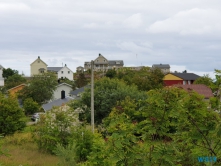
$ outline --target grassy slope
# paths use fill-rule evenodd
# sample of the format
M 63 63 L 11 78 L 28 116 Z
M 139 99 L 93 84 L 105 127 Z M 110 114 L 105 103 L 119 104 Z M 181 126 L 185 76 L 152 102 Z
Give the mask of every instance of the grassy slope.
M 32 137 L 31 132 L 26 130 L 26 132 L 22 133 L 17 133 L 12 136 L 8 136 L 2 139 L 2 149 L 8 154 L 10 155 L 6 156 L 1 156 L 0 154 L 0 166 L 57 166 L 60 160 L 57 156 L 44 153 L 41 153 L 38 149 L 37 145 L 34 142 Z

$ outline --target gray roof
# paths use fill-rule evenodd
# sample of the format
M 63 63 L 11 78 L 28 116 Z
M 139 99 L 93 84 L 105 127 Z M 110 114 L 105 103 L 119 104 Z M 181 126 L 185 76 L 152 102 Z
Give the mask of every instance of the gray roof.
M 70 92 L 69 94 L 77 96 L 79 94 L 83 92 L 85 92 L 83 91 L 87 88 L 90 88 L 89 84 L 88 86 L 85 86 Z
M 56 72 L 60 71 L 63 67 L 47 67 L 48 72 L 49 71 L 53 71 Z
M 200 76 L 193 73 L 169 73 L 172 74 L 184 80 L 195 80 L 200 77 Z
M 53 107 L 54 106 L 62 106 L 62 104 L 64 104 L 72 100 L 73 100 L 75 99 L 67 96 L 63 99 L 58 99 L 48 103 L 42 105 L 42 107 L 44 110 L 45 111 L 51 110 Z
M 166 68 L 170 69 L 170 65 L 168 64 L 153 64 L 152 67 L 155 68 L 161 68 L 165 69 Z
M 124 64 L 123 60 L 110 60 L 108 61 L 109 65 L 124 65 Z M 121 63 L 119 64 L 115 63 L 117 62 Z

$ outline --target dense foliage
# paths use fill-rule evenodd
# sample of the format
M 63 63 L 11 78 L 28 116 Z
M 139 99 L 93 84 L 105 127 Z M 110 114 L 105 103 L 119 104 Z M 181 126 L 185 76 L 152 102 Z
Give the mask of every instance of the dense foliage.
M 24 87 L 20 92 L 19 97 L 20 97 L 24 100 L 23 101 L 28 98 L 32 98 L 33 100 L 39 104 L 41 104 L 51 99 L 53 96 L 54 91 L 58 83 L 55 75 L 51 73 L 44 73 L 46 74 L 38 75 L 34 75 L 31 79 L 28 86 Z
M 26 83 L 27 81 L 25 78 L 20 75 L 16 74 L 15 74 L 11 76 L 7 76 L 9 77 L 5 80 L 5 85 L 6 89 L 9 89 L 19 85 L 23 83 Z
M 30 115 L 38 111 L 39 110 L 39 106 L 37 102 L 33 101 L 33 99 L 31 98 L 27 98 L 23 103 L 23 107 L 26 115 Z
M 17 75 L 18 75 L 18 71 L 16 70 L 14 70 L 10 68 L 5 69 L 4 67 L 3 72 L 3 77 L 7 79 L 7 78 L 16 74 Z
M 21 130 L 26 126 L 25 121 L 25 116 L 22 109 L 19 106 L 18 101 L 14 98 L 10 96 L 7 97 L 0 93 L 0 135 L 4 135 L 12 134 L 17 131 Z
M 75 81 L 77 87 L 80 88 L 87 85 L 88 82 L 86 78 L 84 73 L 79 73 L 78 76 Z
M 144 99 L 147 97 L 145 92 L 141 92 L 137 90 L 136 86 L 129 86 L 125 84 L 125 83 L 121 81 L 116 79 L 103 78 L 95 82 L 94 89 L 94 99 L 95 117 L 95 121 L 97 124 L 101 123 L 103 118 L 107 117 L 113 107 L 115 106 L 118 101 L 122 101 L 123 100 L 128 96 L 138 101 L 139 100 Z M 80 116 L 85 119 L 89 122 L 90 120 L 90 113 L 91 97 L 91 93 L 90 89 L 86 89 L 82 96 L 80 100 L 76 101 L 76 102 L 73 106 L 74 108 L 79 107 L 84 111 L 83 115 Z

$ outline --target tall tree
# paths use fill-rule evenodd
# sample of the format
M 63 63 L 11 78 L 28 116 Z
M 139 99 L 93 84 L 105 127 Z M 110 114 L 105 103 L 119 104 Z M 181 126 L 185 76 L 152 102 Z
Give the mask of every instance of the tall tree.
M 129 86 L 127 85 L 122 81 L 116 79 L 112 79 L 105 77 L 95 82 L 94 91 L 94 99 L 95 117 L 95 121 L 97 124 L 101 123 L 103 118 L 109 115 L 110 112 L 112 108 L 116 105 L 118 101 L 121 101 L 125 99 L 125 97 L 129 96 L 134 99 L 138 101 L 139 99 L 143 99 L 147 98 L 146 93 L 144 92 L 140 92 L 137 88 L 136 86 Z M 79 101 L 75 101 L 78 102 L 74 104 L 73 107 L 80 107 L 85 111 L 84 116 L 89 122 L 90 120 L 90 115 L 91 97 L 91 93 L 90 89 L 86 89 L 81 98 Z
M 5 81 L 5 85 L 6 89 L 9 89 L 19 85 L 23 83 L 26 83 L 27 81 L 25 78 L 20 75 L 16 74 L 13 75 L 8 77 Z
M 19 98 L 20 96 L 23 100 L 23 101 L 27 98 L 31 98 L 39 104 L 41 104 L 49 100 L 53 97 L 54 90 L 56 89 L 56 85 L 58 84 L 57 79 L 55 75 L 51 73 L 43 73 L 45 74 L 38 75 L 34 75 L 31 79 L 29 85 L 23 88 L 19 93 Z
M 76 82 L 76 86 L 79 88 L 83 87 L 84 86 L 88 84 L 86 83 L 88 83 L 86 78 L 84 74 L 85 73 L 79 73 L 78 77 L 75 82 Z
M 19 106 L 18 101 L 10 96 L 9 97 L 5 97 L 4 95 L 0 93 L 0 135 L 5 135 L 12 134 L 17 131 L 22 130 L 25 126 L 25 116 L 23 111 Z
M 8 69 L 3 69 L 3 77 L 7 79 L 8 77 L 14 75 L 14 74 L 18 74 L 18 71 L 16 70 L 10 69 L 12 68 L 6 68 Z

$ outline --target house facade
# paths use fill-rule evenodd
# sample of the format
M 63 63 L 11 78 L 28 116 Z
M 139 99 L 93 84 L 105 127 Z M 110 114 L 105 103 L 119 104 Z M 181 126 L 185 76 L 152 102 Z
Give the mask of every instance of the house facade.
M 171 86 L 175 84 L 180 84 L 184 85 L 189 84 L 187 85 L 193 84 L 193 83 L 196 79 L 200 77 L 200 76 L 197 75 L 193 73 L 169 73 L 165 75 L 163 79 L 165 87 L 166 86 Z
M 94 60 L 94 64 L 93 67 L 94 71 L 107 71 L 109 69 L 116 69 L 116 70 L 123 67 L 124 63 L 123 60 L 110 60 L 106 59 L 103 55 L 99 54 L 99 56 Z M 84 70 L 86 70 L 86 71 L 90 69 L 91 69 L 91 62 L 85 62 L 84 65 Z
M 38 57 L 34 62 L 30 64 L 31 74 L 31 76 L 36 75 L 43 73 L 49 72 L 53 72 L 57 74 L 57 77 L 58 79 L 67 78 L 70 80 L 74 80 L 73 71 L 69 69 L 65 63 L 65 66 L 63 67 L 46 67 L 48 66 L 45 62 L 40 59 L 40 56 L 38 56 Z
M 170 73 L 170 65 L 168 64 L 154 64 L 153 63 L 152 68 L 157 68 L 161 69 L 162 72 L 166 74 L 166 73 Z
M 47 65 L 44 61 L 40 59 L 40 56 L 38 56 L 38 57 L 35 61 L 30 64 L 30 70 L 31 76 L 36 75 L 47 72 Z
M 69 96 L 69 95 L 72 90 L 72 86 L 66 83 L 62 83 L 56 86 L 56 90 L 54 91 L 53 98 L 54 100 L 62 98 L 61 93 L 62 95 L 62 90 L 63 92 L 63 93 L 65 96 Z
M 4 82 L 3 73 L 3 68 L 4 70 L 3 66 L 0 65 L 0 86 L 4 86 Z

